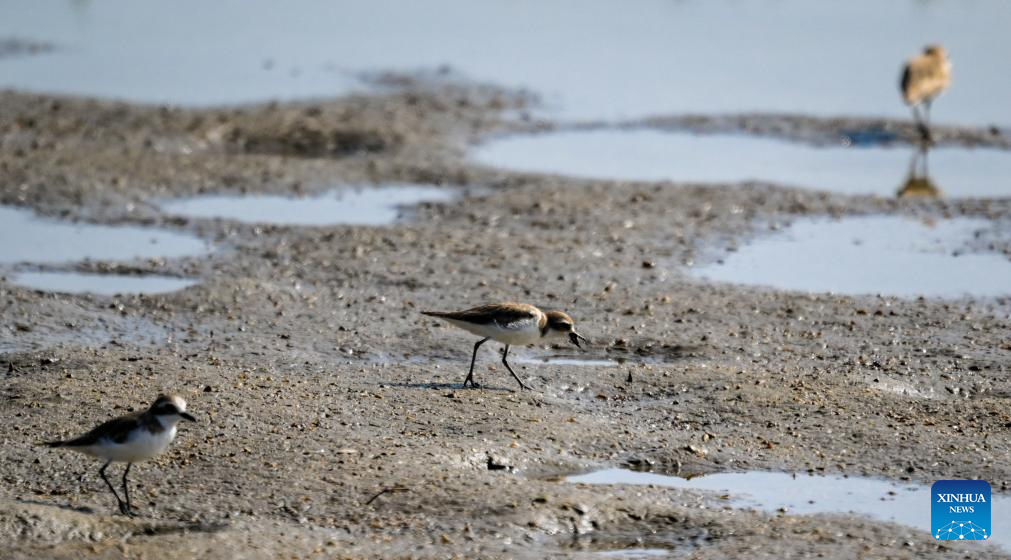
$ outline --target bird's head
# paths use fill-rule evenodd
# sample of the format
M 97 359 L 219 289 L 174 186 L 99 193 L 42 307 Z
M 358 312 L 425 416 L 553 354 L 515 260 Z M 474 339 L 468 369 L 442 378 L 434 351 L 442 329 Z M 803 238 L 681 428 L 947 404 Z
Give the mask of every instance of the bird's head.
M 186 412 L 186 401 L 177 395 L 159 395 L 150 408 L 150 412 L 160 421 L 164 424 L 174 425 L 181 420 L 195 421 L 194 417 Z
M 942 59 L 947 59 L 947 52 L 945 48 L 939 44 L 929 44 L 924 49 L 924 54 L 931 57 L 936 57 Z
M 581 348 L 580 341 L 589 343 L 590 341 L 575 331 L 573 318 L 561 311 L 546 311 L 548 335 L 557 336 L 564 336 L 568 338 L 571 343 Z

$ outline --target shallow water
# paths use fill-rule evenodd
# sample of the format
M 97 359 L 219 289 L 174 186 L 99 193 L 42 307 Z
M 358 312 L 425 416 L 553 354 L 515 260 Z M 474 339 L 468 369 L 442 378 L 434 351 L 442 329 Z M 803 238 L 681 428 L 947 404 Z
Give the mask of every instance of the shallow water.
M 0 206 L 0 237 L 4 242 L 0 244 L 0 264 L 29 262 L 36 263 L 57 263 L 85 260 L 127 260 L 137 258 L 171 258 L 200 255 L 208 252 L 209 246 L 200 239 L 192 236 L 161 230 L 131 226 L 113 226 L 68 222 L 39 217 L 28 210 Z
M 926 174 L 914 148 L 904 147 L 818 147 L 775 139 L 731 134 L 698 134 L 639 129 L 625 130 L 607 129 L 506 137 L 476 147 L 471 158 L 478 163 L 521 171 L 551 173 L 580 177 L 646 181 L 664 180 L 707 183 L 732 183 L 753 180 L 834 192 L 849 195 L 979 197 L 1011 197 L 1011 151 L 991 149 L 935 148 L 926 155 Z M 911 185 L 910 179 L 921 181 Z
M 877 294 L 908 297 L 921 296 L 947 297 L 972 296 L 988 297 L 1011 294 L 1011 260 L 1001 254 L 966 252 L 966 245 L 972 242 L 977 232 L 989 230 L 988 221 L 976 219 L 950 219 L 928 224 L 908 218 L 893 216 L 865 216 L 834 220 L 823 218 L 798 219 L 784 231 L 758 237 L 717 262 L 691 269 L 691 274 L 702 279 L 792 290 L 849 294 Z
M 411 71 L 448 65 L 475 79 L 538 91 L 558 115 L 568 118 L 618 118 L 660 113 L 772 112 L 909 116 L 897 93 L 901 63 L 931 41 L 947 45 L 954 62 L 954 86 L 933 108 L 937 122 L 1009 124 L 1005 101 L 1011 97 L 1011 34 L 1011 4 L 1002 0 L 891 1 L 855 0 L 844 2 L 697 0 L 643 0 L 632 5 L 598 0 L 517 0 L 347 1 L 307 0 L 278 9 L 272 0 L 201 1 L 107 0 L 98 3 L 75 0 L 0 0 L 0 35 L 55 43 L 55 51 L 41 56 L 0 60 L 0 86 L 158 102 L 201 105 L 334 96 L 361 87 L 354 73 L 390 69 Z
M 204 196 L 162 202 L 160 206 L 165 213 L 196 218 L 221 218 L 247 223 L 305 226 L 344 225 L 389 225 L 395 223 L 403 213 L 403 207 L 424 202 L 446 202 L 456 197 L 456 190 L 424 185 L 392 185 L 372 188 L 351 188 L 313 197 L 288 197 L 267 195 L 228 196 L 224 195 Z
M 196 280 L 153 275 L 142 275 L 90 274 L 70 272 L 18 272 L 8 277 L 7 281 L 15 285 L 43 291 L 72 294 L 90 294 L 110 296 L 120 294 L 161 294 L 181 290 L 197 284 Z
M 665 549 L 631 548 L 633 549 L 620 549 L 603 551 L 594 553 L 594 557 L 616 559 L 629 559 L 652 558 L 660 558 L 669 556 L 673 551 Z
M 543 364 L 563 366 L 584 367 L 617 367 L 620 365 L 617 361 L 604 359 L 584 359 L 561 357 L 545 357 L 523 356 L 518 356 L 510 360 L 520 364 Z
M 757 509 L 772 513 L 784 508 L 788 514 L 847 514 L 906 525 L 923 531 L 925 535 L 930 534 L 930 486 L 862 477 L 820 476 L 761 471 L 713 474 L 690 479 L 618 469 L 608 469 L 591 473 L 565 478 L 568 483 L 651 485 L 692 490 L 712 491 L 729 494 L 729 505 L 740 508 Z M 1011 498 L 994 494 L 991 504 L 993 542 L 1011 551 Z

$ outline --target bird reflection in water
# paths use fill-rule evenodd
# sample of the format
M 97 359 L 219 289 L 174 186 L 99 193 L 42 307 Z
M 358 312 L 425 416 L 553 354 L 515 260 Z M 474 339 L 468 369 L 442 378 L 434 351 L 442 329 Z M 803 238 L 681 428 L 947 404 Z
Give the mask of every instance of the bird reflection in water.
M 940 198 L 944 194 L 930 178 L 928 168 L 928 145 L 924 143 L 917 147 L 912 156 L 907 177 L 896 193 L 899 198 Z

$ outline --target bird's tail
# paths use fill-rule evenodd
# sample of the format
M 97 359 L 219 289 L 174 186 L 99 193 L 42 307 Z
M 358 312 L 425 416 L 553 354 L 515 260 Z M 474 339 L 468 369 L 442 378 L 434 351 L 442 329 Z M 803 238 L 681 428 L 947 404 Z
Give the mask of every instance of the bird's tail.
M 421 311 L 421 314 L 428 316 L 436 317 L 440 318 L 444 318 L 450 315 L 450 313 L 434 311 Z
M 55 448 L 64 447 L 69 442 L 60 440 L 55 440 L 53 441 L 48 441 L 40 442 L 40 445 L 51 448 Z

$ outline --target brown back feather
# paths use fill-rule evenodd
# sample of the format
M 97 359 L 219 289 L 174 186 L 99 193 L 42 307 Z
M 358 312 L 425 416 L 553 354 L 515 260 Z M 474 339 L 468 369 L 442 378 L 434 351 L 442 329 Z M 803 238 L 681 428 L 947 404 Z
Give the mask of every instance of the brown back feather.
M 52 447 L 85 447 L 96 444 L 103 439 L 108 439 L 116 443 L 124 443 L 129 436 L 130 432 L 139 427 L 143 427 L 154 433 L 158 433 L 166 429 L 147 410 L 118 417 L 103 423 L 89 432 L 70 440 L 46 442 L 45 445 Z
M 900 82 L 901 91 L 907 104 L 914 104 L 935 97 L 948 87 L 951 80 L 948 63 L 943 54 L 930 55 L 924 54 L 913 58 L 905 65 Z
M 504 323 L 510 323 L 516 321 L 520 321 L 540 316 L 536 307 L 526 304 L 505 303 L 503 304 L 491 304 L 477 307 L 457 312 L 445 312 L 423 311 L 422 314 L 435 317 L 457 320 L 475 324 L 488 324 L 493 322 Z

